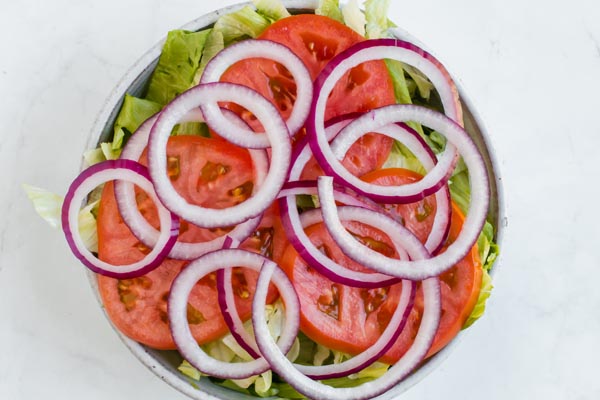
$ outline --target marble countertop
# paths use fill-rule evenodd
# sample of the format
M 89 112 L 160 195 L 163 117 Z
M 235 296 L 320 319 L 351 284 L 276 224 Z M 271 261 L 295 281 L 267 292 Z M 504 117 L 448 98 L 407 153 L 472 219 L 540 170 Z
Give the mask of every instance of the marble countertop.
M 460 80 L 474 101 L 491 134 L 504 178 L 509 223 L 488 311 L 440 368 L 404 395 L 402 399 L 547 399 L 600 399 L 596 360 L 600 355 L 600 295 L 596 273 L 600 263 L 598 244 L 600 239 L 598 150 L 600 141 L 600 3 L 592 0 L 554 1 L 394 0 L 390 18 L 427 44 Z M 47 1 L 1 1 L 0 26 L 0 248 L 0 398 L 30 400 L 44 398 L 183 400 L 183 396 L 154 376 L 127 351 L 104 318 L 89 287 L 83 268 L 73 259 L 60 232 L 49 227 L 34 212 L 20 186 L 24 181 L 62 194 L 79 169 L 81 152 L 99 109 L 124 72 L 164 34 L 215 7 L 201 0 L 113 0 Z M 236 1 L 220 0 L 219 7 Z

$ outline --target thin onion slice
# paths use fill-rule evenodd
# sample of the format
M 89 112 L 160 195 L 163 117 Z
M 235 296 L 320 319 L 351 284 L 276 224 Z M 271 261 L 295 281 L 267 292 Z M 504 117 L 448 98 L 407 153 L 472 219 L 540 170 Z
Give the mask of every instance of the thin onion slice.
M 432 344 L 438 327 L 441 313 L 440 286 L 437 278 L 431 278 L 423 281 L 424 308 L 422 320 L 413 343 L 404 356 L 381 377 L 356 387 L 348 388 L 335 388 L 311 379 L 298 370 L 284 355 L 270 336 L 265 317 L 264 306 L 267 294 L 269 281 L 275 270 L 274 265 L 265 265 L 260 273 L 253 302 L 253 314 L 252 319 L 255 331 L 256 340 L 261 353 L 269 363 L 274 371 L 297 390 L 311 399 L 320 400 L 358 400 L 369 399 L 385 392 L 396 385 L 418 366 L 424 358 Z
M 158 238 L 159 233 L 142 215 L 137 207 L 134 188 L 131 183 L 118 180 L 115 184 L 115 195 L 121 216 L 134 235 L 146 246 L 153 247 Z M 203 242 L 193 243 L 177 241 L 169 254 L 169 258 L 184 260 L 191 260 L 209 252 L 220 249 L 223 245 L 226 236 L 221 236 L 212 240 Z M 120 155 L 121 159 L 139 160 L 148 143 L 150 132 L 159 115 L 155 115 L 144 122 L 134 133 L 128 141 Z M 253 193 L 257 192 L 263 183 L 268 171 L 268 156 L 264 150 L 248 149 L 254 168 L 254 180 Z M 252 234 L 260 224 L 261 216 L 257 216 L 237 225 L 228 235 L 240 241 L 244 240 Z M 189 110 L 177 123 L 192 122 L 204 122 L 202 112 L 197 108 Z M 241 127 L 246 126 L 245 122 L 234 113 L 228 110 L 223 110 L 224 115 L 234 123 Z M 159 202 L 156 207 L 164 207 Z
M 263 213 L 276 197 L 285 181 L 290 162 L 291 152 L 291 145 L 287 127 L 275 107 L 256 91 L 240 85 L 225 83 L 210 83 L 196 86 L 177 97 L 162 110 L 151 130 L 148 149 L 149 169 L 158 195 L 163 204 L 182 218 L 200 227 L 211 228 L 236 225 Z M 190 204 L 174 190 L 166 171 L 166 144 L 173 125 L 189 110 L 202 104 L 215 103 L 220 101 L 233 101 L 251 111 L 265 127 L 266 134 L 271 144 L 271 164 L 263 185 L 258 192 L 240 204 L 224 209 L 213 209 Z M 204 117 L 211 128 L 218 132 L 225 131 L 219 120 L 212 121 L 205 112 Z
M 311 107 L 311 111 L 306 126 L 310 139 L 309 143 L 318 162 L 325 172 L 361 194 L 380 202 L 391 203 L 408 203 L 416 201 L 434 193 L 442 187 L 454 168 L 457 161 L 457 150 L 454 143 L 451 139 L 439 159 L 435 169 L 421 181 L 401 186 L 382 186 L 367 184 L 351 174 L 333 154 L 327 142 L 324 118 L 328 98 L 338 80 L 349 70 L 363 62 L 382 59 L 390 59 L 403 62 L 421 70 L 430 80 L 438 91 L 446 114 L 450 118 L 462 124 L 462 114 L 457 90 L 448 73 L 438 61 L 426 52 L 410 43 L 392 39 L 380 39 L 357 43 L 335 57 L 315 80 L 315 94 Z M 386 124 L 376 124 L 373 128 L 378 128 Z
M 278 268 L 274 262 L 258 254 L 240 249 L 221 249 L 207 254 L 191 262 L 175 279 L 172 284 L 168 301 L 168 313 L 171 332 L 176 345 L 179 351 L 188 362 L 201 372 L 221 379 L 241 379 L 260 374 L 268 370 L 270 366 L 264 358 L 260 358 L 246 362 L 232 363 L 220 361 L 207 355 L 197 343 L 193 337 L 187 321 L 187 307 L 188 299 L 193 288 L 201 278 L 213 272 L 236 265 L 259 271 L 263 268 L 273 266 L 274 270 L 271 276 L 285 304 L 285 322 L 281 336 L 276 345 L 279 351 L 288 352 L 294 342 L 299 330 L 299 300 L 292 284 L 289 279 L 282 270 Z
M 412 152 L 422 165 L 427 172 L 433 168 L 437 162 L 436 156 L 421 136 L 414 129 L 403 123 L 399 124 L 391 124 L 378 128 L 377 133 L 383 134 L 403 144 Z M 450 193 L 447 183 L 443 187 L 434 194 L 436 203 L 436 211 L 431 229 L 425 243 L 425 247 L 430 253 L 435 254 L 442 248 L 449 232 L 451 216 Z M 356 130 L 347 130 L 343 129 L 331 144 L 331 149 L 334 155 L 340 160 L 344 157 L 351 145 L 367 133 Z
M 385 271 L 396 277 L 419 280 L 440 274 L 459 262 L 470 250 L 478 238 L 487 215 L 490 194 L 486 167 L 482 157 L 473 141 L 461 127 L 443 115 L 422 107 L 409 105 L 391 105 L 374 110 L 356 119 L 345 128 L 352 131 L 354 125 L 360 131 L 373 131 L 374 125 L 381 126 L 400 121 L 415 121 L 436 130 L 446 136 L 449 142 L 453 142 L 458 148 L 469 171 L 471 198 L 470 208 L 461 231 L 456 239 L 442 254 L 438 254 L 430 260 L 409 262 L 390 259 L 362 246 L 357 246 L 355 240 L 350 238 L 348 233 L 342 228 L 336 215 L 334 199 L 328 195 L 332 189 L 333 181 L 331 177 L 320 177 L 319 188 L 323 188 L 327 198 L 320 198 L 326 225 L 337 244 L 354 260 L 378 271 Z M 438 163 L 422 180 L 416 183 L 422 182 L 434 175 L 440 163 Z M 407 185 L 397 187 L 401 188 Z
M 152 249 L 142 260 L 126 265 L 113 265 L 100 260 L 86 248 L 79 233 L 78 220 L 78 215 L 80 207 L 89 193 L 101 184 L 113 180 L 126 180 L 138 186 L 152 198 L 155 204 L 159 204 L 146 167 L 134 161 L 128 160 L 110 160 L 93 165 L 82 172 L 71 184 L 65 198 L 62 209 L 62 226 L 67 242 L 75 256 L 87 267 L 97 273 L 115 278 L 124 279 L 131 278 L 143 275 L 158 267 L 167 256 L 176 241 L 179 228 L 179 222 L 176 215 L 163 208 L 159 208 L 159 217 L 161 230 L 156 242 Z
M 313 83 L 309 71 L 297 55 L 284 45 L 268 40 L 243 41 L 229 46 L 223 50 L 208 63 L 202 75 L 201 83 L 217 82 L 225 71 L 236 62 L 249 58 L 266 58 L 282 64 L 291 74 L 295 81 L 297 90 L 296 97 L 291 114 L 286 122 L 289 132 L 292 136 L 304 126 L 309 110 L 313 95 Z M 219 133 L 228 140 L 243 147 L 262 148 L 271 146 L 269 140 L 263 135 L 258 135 L 248 127 L 241 129 L 226 129 Z M 224 126 L 229 123 L 220 113 L 219 106 L 215 103 L 206 103 L 201 106 L 203 113 L 211 116 L 217 121 Z

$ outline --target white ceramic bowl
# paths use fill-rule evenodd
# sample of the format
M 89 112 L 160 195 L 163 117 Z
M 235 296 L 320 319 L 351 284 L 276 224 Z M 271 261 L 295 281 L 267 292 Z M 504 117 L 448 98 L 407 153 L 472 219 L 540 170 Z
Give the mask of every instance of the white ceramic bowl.
M 207 378 L 192 386 L 188 379 L 176 369 L 182 360 L 177 351 L 162 351 L 151 349 L 128 338 L 115 328 L 115 331 L 127 347 L 139 360 L 161 379 L 176 389 L 193 399 L 204 400 L 226 399 L 231 400 L 255 399 L 255 397 L 245 395 L 211 383 Z M 157 63 L 162 48 L 163 40 L 145 53 L 128 71 L 106 101 L 103 108 L 99 114 L 89 137 L 86 149 L 97 147 L 99 142 L 108 141 L 112 135 L 113 123 L 120 109 L 125 93 L 141 95 L 152 72 Z M 507 223 L 503 203 L 502 182 L 489 138 L 481 121 L 468 97 L 457 81 L 464 112 L 465 127 L 483 154 L 489 171 L 492 194 L 489 215 L 497 230 L 496 242 L 500 243 Z M 466 330 L 458 335 L 448 346 L 431 358 L 417 370 L 393 389 L 378 397 L 379 400 L 395 398 L 421 380 L 444 361 L 453 349 L 469 330 Z M 185 25 L 181 28 L 192 31 L 201 30 L 211 26 L 220 16 L 239 9 L 249 3 L 245 3 L 221 9 L 205 15 Z M 284 2 L 291 13 L 312 13 L 317 4 L 316 0 L 293 0 Z M 89 281 L 100 305 L 101 301 L 97 288 L 96 274 L 88 272 Z M 398 31 L 398 36 L 404 38 L 411 37 L 407 33 Z M 494 271 L 498 269 L 498 261 L 495 262 Z

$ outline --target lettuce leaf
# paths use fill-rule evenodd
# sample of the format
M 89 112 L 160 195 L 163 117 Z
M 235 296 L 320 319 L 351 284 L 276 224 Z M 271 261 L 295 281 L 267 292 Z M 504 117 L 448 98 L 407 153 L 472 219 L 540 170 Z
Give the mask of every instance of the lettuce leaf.
M 115 121 L 113 129 L 114 133 L 112 144 L 112 150 L 121 150 L 126 140 L 143 122 L 162 109 L 162 105 L 150 100 L 137 98 L 129 94 L 126 94 L 120 111 Z
M 344 23 L 344 18 L 340 9 L 339 0 L 321 0 L 318 7 L 315 10 L 315 14 L 325 16 L 335 20 L 341 23 Z
M 35 210 L 48 224 L 54 228 L 60 228 L 61 224 L 62 206 L 64 197 L 41 188 L 25 184 L 21 185 L 33 205 Z M 79 233 L 86 248 L 93 252 L 97 252 L 97 240 L 96 217 L 99 200 L 95 200 L 80 210 L 78 217 L 79 229 Z
M 198 32 L 192 32 L 181 30 L 175 30 L 169 32 L 157 65 L 150 80 L 146 97 L 147 100 L 163 105 L 169 102 L 175 97 L 189 88 L 192 83 L 199 65 L 202 52 L 208 35 L 211 30 L 205 30 Z
M 249 361 L 253 359 L 237 342 L 235 338 L 229 334 L 218 340 L 211 342 L 203 346 L 204 351 L 211 356 L 219 360 L 227 362 L 236 362 Z M 272 388 L 273 377 L 271 371 L 266 371 L 265 373 L 244 379 L 234 380 L 214 381 L 223 386 L 239 391 L 250 394 L 256 394 L 262 397 L 268 397 L 277 393 Z M 279 300 L 271 305 L 265 305 L 267 323 L 272 337 L 276 340 L 280 337 L 284 321 L 285 308 L 282 301 Z M 179 368 L 182 373 L 192 379 L 197 381 L 201 373 L 188 363 L 184 361 Z M 294 344 L 288 353 L 288 357 L 292 362 L 298 357 L 300 345 L 297 338 Z M 244 324 L 244 326 L 249 335 L 253 335 L 251 319 Z
M 227 45 L 237 40 L 248 38 L 254 38 L 261 34 L 271 23 L 268 19 L 257 12 L 250 6 L 246 6 L 241 9 L 233 13 L 227 14 L 220 17 L 215 24 L 213 29 L 220 32 L 223 36 L 224 44 Z
M 367 0 L 364 2 L 366 23 L 366 37 L 369 39 L 376 39 L 388 36 L 387 31 L 389 27 L 389 23 L 387 18 L 390 2 L 390 0 Z
M 362 36 L 365 36 L 365 29 L 366 21 L 364 13 L 360 9 L 357 0 L 349 0 L 341 9 L 344 21 L 347 26 Z
M 192 86 L 197 85 L 200 81 L 203 72 L 206 66 L 211 59 L 225 47 L 223 33 L 215 29 L 211 29 L 209 34 L 206 40 L 205 45 L 203 50 L 199 67 L 196 72 L 193 81 Z
M 253 0 L 253 3 L 256 8 L 258 13 L 270 20 L 272 22 L 290 16 L 290 14 L 280 0 Z

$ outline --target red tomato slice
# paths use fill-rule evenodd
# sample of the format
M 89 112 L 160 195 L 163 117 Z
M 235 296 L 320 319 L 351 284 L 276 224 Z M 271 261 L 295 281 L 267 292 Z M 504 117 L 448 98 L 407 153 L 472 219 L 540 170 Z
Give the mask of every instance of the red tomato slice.
M 222 141 L 193 136 L 176 136 L 169 139 L 167 150 L 170 177 L 175 188 L 187 200 L 207 207 L 224 208 L 244 200 L 251 194 L 253 178 L 253 167 L 247 151 Z M 99 289 L 107 314 L 120 331 L 135 340 L 157 349 L 174 349 L 175 345 L 169 331 L 166 303 L 172 280 L 186 264 L 182 261 L 166 260 L 161 266 L 144 276 L 133 279 L 119 280 L 98 275 Z M 108 182 L 104 188 L 98 216 L 98 255 L 103 260 L 115 264 L 135 262 L 147 254 L 148 248 L 138 241 L 121 219 L 116 203 L 113 184 Z M 212 274 L 199 281 L 192 291 L 188 305 L 188 321 L 195 339 L 201 344 L 217 339 L 228 331 L 217 303 L 216 276 Z M 271 209 L 266 215 L 256 233 L 243 244 L 245 248 L 266 254 L 282 251 L 274 246 L 275 229 L 280 229 L 276 209 Z M 258 274 L 254 271 L 238 268 L 234 274 L 234 288 L 237 295 L 236 303 L 243 320 L 250 317 L 251 301 Z M 190 242 L 205 241 L 226 233 L 223 229 L 204 229 L 181 221 L 180 239 Z M 157 227 L 158 222 L 155 208 L 150 199 L 142 192 L 137 193 L 138 206 L 145 217 Z M 277 293 L 272 290 L 268 300 L 273 302 Z M 144 153 L 140 161 L 145 164 L 147 159 Z
M 303 61 L 314 80 L 328 62 L 335 56 L 352 45 L 365 39 L 345 25 L 326 17 L 309 14 L 302 14 L 279 20 L 267 28 L 258 38 L 274 41 L 285 45 Z M 325 120 L 354 112 L 363 112 L 375 108 L 395 103 L 393 84 L 383 61 L 372 61 L 355 67 L 341 78 L 328 101 Z M 234 64 L 222 76 L 221 81 L 243 84 L 256 90 L 268 99 L 277 107 L 284 118 L 289 118 L 296 96 L 296 86 L 292 76 L 282 65 L 266 59 L 247 59 Z M 380 167 L 388 157 L 393 141 L 382 135 L 368 134 L 350 148 L 343 163 L 352 173 L 359 176 Z M 227 107 L 237 112 L 256 129 L 260 129 L 260 125 L 251 114 L 234 104 L 228 104 Z M 313 161 L 307 168 L 303 179 L 312 179 L 322 174 L 321 169 Z
M 292 247 L 288 245 L 281 263 L 292 280 L 301 300 L 301 329 L 310 338 L 330 348 L 353 354 L 364 351 L 372 345 L 386 327 L 397 304 L 401 293 L 401 284 L 379 289 L 359 289 L 336 284 L 310 268 Z M 440 350 L 458 333 L 474 307 L 479 293 L 481 278 L 481 265 L 475 246 L 466 258 L 440 276 L 442 291 L 442 320 L 429 356 Z M 431 196 L 417 203 L 390 207 L 390 212 L 396 212 L 404 218 L 405 225 L 422 240 L 426 239 L 435 210 L 423 218 L 416 218 L 428 204 L 435 206 L 435 201 Z M 410 315 L 408 323 L 401 335 L 390 351 L 382 358 L 383 362 L 393 364 L 407 351 L 417 332 L 423 309 L 423 295 L 419 286 L 414 307 Z M 351 269 L 363 270 L 365 269 L 344 255 L 321 223 L 309 227 L 306 231 L 311 240 L 335 261 Z M 389 256 L 396 256 L 388 237 L 374 228 L 354 222 L 344 224 L 359 240 L 373 249 Z M 419 175 L 405 169 L 389 169 L 375 172 L 365 179 L 381 184 L 404 183 L 420 179 Z M 465 218 L 458 209 L 454 206 L 449 241 L 454 240 L 460 231 Z

